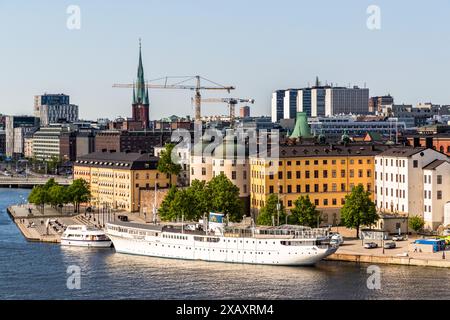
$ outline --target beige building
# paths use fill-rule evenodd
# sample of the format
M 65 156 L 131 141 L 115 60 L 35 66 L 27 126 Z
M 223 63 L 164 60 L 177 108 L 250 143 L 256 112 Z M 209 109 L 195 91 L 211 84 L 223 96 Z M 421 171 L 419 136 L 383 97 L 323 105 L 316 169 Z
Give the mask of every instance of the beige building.
M 136 212 L 140 211 L 141 195 L 144 190 L 155 189 L 155 184 L 160 188 L 165 188 L 169 187 L 169 175 L 161 173 L 157 169 L 158 158 L 146 154 L 136 153 L 96 152 L 78 158 L 74 165 L 74 179 L 82 178 L 87 181 L 90 185 L 92 196 L 91 203 L 95 206 L 102 206 L 106 205 L 113 208 L 130 212 Z M 172 177 L 172 184 L 176 183 L 176 177 Z
M 34 154 L 33 153 L 33 142 L 34 140 L 32 136 L 30 136 L 24 138 L 24 157 L 29 159 L 33 158 Z

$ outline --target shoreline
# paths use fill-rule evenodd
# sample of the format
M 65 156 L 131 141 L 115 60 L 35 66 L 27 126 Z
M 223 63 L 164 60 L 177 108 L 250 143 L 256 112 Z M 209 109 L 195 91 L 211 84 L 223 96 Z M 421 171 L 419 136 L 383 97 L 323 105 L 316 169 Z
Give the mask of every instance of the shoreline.
M 388 255 L 390 256 L 368 254 L 353 252 L 339 252 L 339 248 L 338 251 L 330 256 L 326 257 L 324 261 L 335 261 L 355 263 L 383 264 L 392 265 L 418 266 L 446 268 L 450 268 L 450 260 L 442 259 L 442 260 L 408 256 L 403 257 Z M 29 224 L 29 220 L 38 219 L 42 219 L 42 217 L 36 217 L 30 218 L 25 216 L 15 217 L 16 213 L 14 209 L 20 209 L 22 208 L 16 205 L 8 206 L 6 210 L 10 217 L 27 241 L 31 242 L 52 243 L 60 243 L 60 236 L 55 234 L 46 235 L 33 228 L 27 228 L 25 224 L 19 221 L 22 219 Z M 50 215 L 44 218 L 61 218 L 61 216 L 56 216 Z

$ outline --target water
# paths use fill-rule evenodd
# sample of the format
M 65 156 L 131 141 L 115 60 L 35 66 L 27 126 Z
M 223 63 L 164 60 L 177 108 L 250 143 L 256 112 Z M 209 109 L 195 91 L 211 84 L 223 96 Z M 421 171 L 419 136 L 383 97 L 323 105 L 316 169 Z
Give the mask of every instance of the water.
M 381 290 L 371 290 L 367 289 L 367 265 L 361 264 L 330 262 L 321 262 L 315 267 L 286 267 L 242 265 L 174 260 L 116 254 L 113 249 L 101 249 L 67 248 L 52 244 L 28 243 L 6 213 L 6 207 L 11 204 L 20 202 L 28 194 L 29 190 L 0 189 L 0 299 L 450 299 L 450 270 L 446 269 L 381 265 Z M 82 270 L 81 283 L 81 290 L 68 290 L 67 285 L 67 268 L 73 265 L 79 266 Z

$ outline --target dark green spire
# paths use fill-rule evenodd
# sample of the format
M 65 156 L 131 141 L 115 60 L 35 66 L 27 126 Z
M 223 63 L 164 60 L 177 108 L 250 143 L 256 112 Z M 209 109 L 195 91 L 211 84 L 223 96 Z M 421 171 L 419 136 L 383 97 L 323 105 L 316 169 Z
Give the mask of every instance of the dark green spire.
M 148 89 L 147 87 L 146 90 L 144 101 L 144 104 L 149 104 L 149 100 Z
M 133 104 L 136 104 L 136 98 L 135 85 L 133 87 Z
M 136 103 L 144 103 L 144 102 L 146 95 L 145 89 L 144 71 L 142 62 L 141 45 L 141 40 L 139 40 L 139 61 L 137 75 L 136 87 L 137 91 L 135 97 Z
M 309 138 L 311 137 L 311 133 L 309 125 L 307 121 L 307 116 L 305 112 L 297 112 L 296 122 L 295 125 L 294 129 L 292 133 L 289 137 L 292 138 L 301 138 L 299 137 L 305 138 Z

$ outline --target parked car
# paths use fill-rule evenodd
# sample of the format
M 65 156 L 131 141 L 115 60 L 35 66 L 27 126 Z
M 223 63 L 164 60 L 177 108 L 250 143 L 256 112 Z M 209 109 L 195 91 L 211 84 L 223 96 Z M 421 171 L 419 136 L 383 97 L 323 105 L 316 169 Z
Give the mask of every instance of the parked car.
M 335 233 L 331 235 L 331 239 L 330 243 L 333 244 L 335 244 L 340 245 L 344 243 L 344 239 L 343 239 L 342 235 L 339 234 L 339 233 Z
M 378 244 L 374 242 L 368 242 L 364 244 L 364 248 L 369 249 L 377 248 L 378 246 Z
M 392 249 L 396 248 L 396 243 L 394 242 L 387 242 L 384 244 L 384 248 L 387 249 Z
M 394 235 L 392 238 L 393 241 L 403 241 L 405 240 L 405 236 L 401 235 Z

